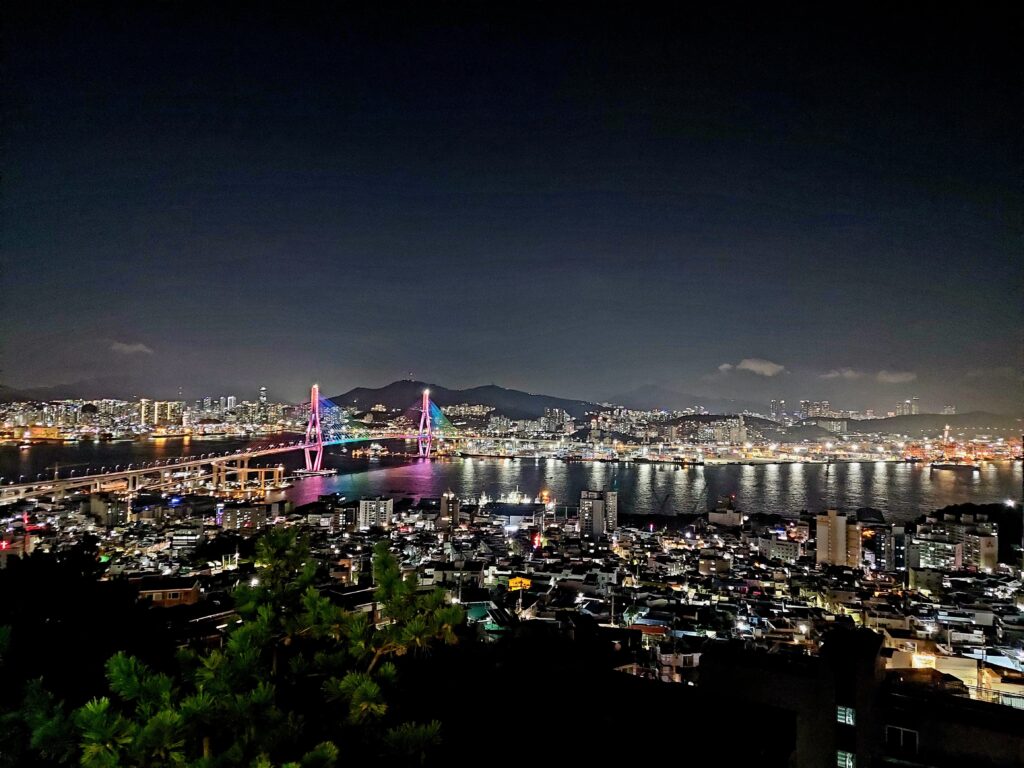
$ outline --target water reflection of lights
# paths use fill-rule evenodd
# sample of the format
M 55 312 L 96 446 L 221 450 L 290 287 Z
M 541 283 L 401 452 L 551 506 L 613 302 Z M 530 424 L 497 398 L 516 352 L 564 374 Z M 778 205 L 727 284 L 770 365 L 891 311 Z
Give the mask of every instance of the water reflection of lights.
M 379 495 L 419 495 L 437 497 L 450 488 L 464 498 L 475 497 L 485 491 L 495 498 L 518 487 L 531 496 L 546 490 L 562 504 L 576 505 L 581 489 L 615 486 L 620 494 L 620 511 L 644 514 L 661 507 L 667 495 L 666 510 L 690 513 L 696 505 L 705 506 L 724 494 L 736 492 L 738 505 L 746 512 L 764 511 L 793 516 L 802 509 L 817 510 L 824 504 L 826 464 L 733 465 L 710 465 L 683 470 L 658 472 L 650 464 L 620 464 L 607 466 L 599 462 L 526 461 L 512 462 L 482 458 L 447 461 L 375 465 L 368 472 L 366 465 L 340 459 L 338 476 L 308 479 L 284 492 L 296 505 L 316 500 L 318 495 L 340 492 L 351 498 Z M 1024 478 L 1022 464 L 994 463 L 965 482 L 962 473 L 929 472 L 918 464 L 890 463 L 878 464 L 872 461 L 858 465 L 835 464 L 827 471 L 830 492 L 839 494 L 846 506 L 872 506 L 882 509 L 890 520 L 906 520 L 918 516 L 920 508 L 935 508 L 970 500 L 988 501 L 1016 496 Z

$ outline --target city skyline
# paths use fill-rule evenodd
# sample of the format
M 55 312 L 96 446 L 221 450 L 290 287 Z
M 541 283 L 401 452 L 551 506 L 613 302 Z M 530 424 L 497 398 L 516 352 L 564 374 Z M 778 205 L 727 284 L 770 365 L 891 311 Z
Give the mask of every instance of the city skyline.
M 472 391 L 485 387 L 497 387 L 517 394 L 569 400 L 575 399 L 596 406 L 613 406 L 642 411 L 681 411 L 696 407 L 703 408 L 710 413 L 757 413 L 770 416 L 788 416 L 800 418 L 844 414 L 862 418 L 878 418 L 907 415 L 954 415 L 978 410 L 961 408 L 949 398 L 925 402 L 916 394 L 871 406 L 852 407 L 850 403 L 818 397 L 774 398 L 764 401 L 720 398 L 713 395 L 695 395 L 656 388 L 644 389 L 612 397 L 563 398 L 559 393 L 520 390 L 493 384 L 451 390 L 467 393 L 467 405 L 472 403 Z M 173 394 L 160 394 L 117 391 L 105 392 L 95 389 L 96 382 L 79 391 L 72 387 L 60 387 L 19 390 L 6 389 L 0 384 L 0 402 L 92 401 L 109 400 L 181 403 L 188 409 L 194 401 L 197 410 L 230 410 L 241 404 L 253 405 L 267 401 L 289 405 L 308 403 L 309 397 L 292 399 L 280 395 L 270 396 L 265 386 L 249 386 L 240 390 L 220 388 L 204 393 L 197 389 L 178 388 Z M 349 391 L 383 389 L 414 379 L 405 379 L 386 383 L 379 387 L 356 387 Z M 339 399 L 348 394 L 327 388 L 322 396 Z M 157 392 L 169 393 L 173 388 L 165 386 L 152 388 Z M 427 387 L 444 386 L 435 382 L 418 382 Z M 1013 417 L 1017 413 L 996 414 Z

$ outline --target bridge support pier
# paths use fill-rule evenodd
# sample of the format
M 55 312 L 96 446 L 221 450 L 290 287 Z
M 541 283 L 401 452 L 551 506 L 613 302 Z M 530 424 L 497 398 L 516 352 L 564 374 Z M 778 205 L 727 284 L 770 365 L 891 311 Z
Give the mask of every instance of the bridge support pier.
M 314 383 L 311 389 L 310 414 L 305 435 L 306 446 L 304 450 L 306 471 L 320 471 L 322 467 L 323 451 L 323 437 L 320 419 L 319 385 Z
M 429 390 L 424 390 L 422 395 L 421 414 L 418 437 L 418 454 L 422 457 L 429 458 L 431 452 L 432 442 L 432 422 L 430 412 L 431 404 L 429 398 Z

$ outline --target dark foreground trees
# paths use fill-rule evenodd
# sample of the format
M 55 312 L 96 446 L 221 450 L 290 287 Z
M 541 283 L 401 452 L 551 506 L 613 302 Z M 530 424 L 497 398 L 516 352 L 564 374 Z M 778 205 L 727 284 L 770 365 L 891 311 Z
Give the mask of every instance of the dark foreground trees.
M 141 767 L 299 766 L 314 768 L 360 757 L 387 756 L 389 763 L 421 764 L 440 738 L 440 723 L 399 722 L 389 715 L 388 694 L 399 682 L 395 660 L 407 654 L 423 654 L 435 643 L 453 644 L 464 614 L 440 593 L 419 594 L 413 581 L 403 579 L 398 564 L 383 542 L 375 548 L 373 565 L 379 614 L 355 613 L 340 609 L 315 587 L 316 567 L 306 542 L 289 529 L 272 529 L 261 540 L 257 551 L 258 579 L 235 590 L 238 621 L 230 630 L 222 648 L 202 653 L 180 651 L 174 663 L 158 669 L 122 652 L 106 663 L 107 688 L 70 713 L 37 683 L 29 684 L 23 707 L 5 717 L 29 742 L 20 746 L 40 764 L 80 764 L 88 768 Z

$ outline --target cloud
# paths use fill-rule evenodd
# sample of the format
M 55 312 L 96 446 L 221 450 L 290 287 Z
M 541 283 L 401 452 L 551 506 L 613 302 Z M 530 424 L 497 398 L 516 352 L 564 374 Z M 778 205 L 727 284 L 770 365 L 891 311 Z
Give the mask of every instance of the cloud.
M 111 345 L 111 350 L 120 354 L 130 355 L 135 354 L 143 354 L 150 355 L 154 354 L 153 350 L 149 347 L 141 342 L 133 343 L 127 343 L 115 341 Z
M 820 378 L 825 379 L 838 379 L 855 380 L 863 377 L 864 373 L 851 368 L 841 368 L 839 369 L 833 369 L 826 373 L 821 375 Z
M 785 367 L 776 363 L 764 359 L 756 358 L 747 358 L 740 361 L 736 368 L 738 370 L 748 371 L 760 376 L 773 377 L 786 371 Z
M 717 373 L 706 376 L 708 380 L 720 379 L 735 371 L 745 371 L 760 376 L 771 377 L 788 372 L 785 367 L 771 361 L 760 358 L 744 358 L 738 364 L 723 363 L 717 367 Z
M 887 384 L 894 384 L 907 383 L 917 379 L 917 374 L 912 372 L 906 372 L 882 370 L 875 376 L 879 382 Z

